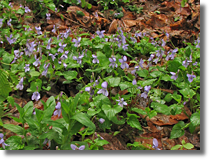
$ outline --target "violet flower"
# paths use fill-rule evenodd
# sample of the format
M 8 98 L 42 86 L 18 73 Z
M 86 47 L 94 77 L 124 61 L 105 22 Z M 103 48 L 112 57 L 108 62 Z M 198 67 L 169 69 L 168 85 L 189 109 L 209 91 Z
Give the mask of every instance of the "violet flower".
M 74 60 L 77 60 L 77 63 L 81 65 L 82 61 L 83 56 L 84 58 L 84 52 L 81 56 L 80 53 L 78 57 L 74 56 L 73 57 Z
M 44 71 L 42 73 L 43 76 L 47 76 L 47 74 L 50 63 L 46 64 L 48 65 L 44 64 Z
M 188 80 L 190 83 L 191 83 L 196 76 L 194 75 L 187 74 Z
M 136 38 L 141 37 L 142 37 L 142 33 L 140 31 L 139 33 L 135 33 L 135 37 L 138 37 Z
M 143 63 L 145 62 L 141 59 L 143 58 L 141 58 L 139 64 L 139 65 L 143 70 L 144 68 Z
M 25 64 L 25 68 L 24 66 L 25 72 L 31 71 L 30 70 L 30 66 L 29 68 L 30 64 Z
M 108 66 L 114 68 L 116 67 L 117 69 L 117 65 L 118 66 L 116 62 L 116 58 L 112 56 L 113 57 L 109 58 L 109 61 L 112 63 Z
M 105 119 L 101 118 L 100 117 L 99 121 L 102 125 L 105 121 Z
M 124 100 L 124 98 L 122 98 L 118 100 L 115 100 L 119 102 L 118 105 L 122 107 L 125 105 L 127 105 L 127 104 Z
M 158 147 L 158 142 L 156 138 L 153 138 L 153 146 L 152 147 L 156 150 L 160 150 Z
M 122 47 L 122 48 L 124 51 L 127 50 L 129 45 L 128 44 L 124 44 Z
M 136 79 L 134 78 L 132 82 L 133 85 L 136 85 L 137 83 Z
M 2 27 L 3 23 L 3 19 L 0 18 L 0 29 Z
M 93 54 L 92 56 L 93 58 L 92 63 L 99 63 L 99 60 L 98 60 L 96 55 Z
M 59 118 L 61 114 L 61 103 L 59 101 L 55 107 L 56 110 L 54 111 L 54 115 L 58 115 Z
M 9 19 L 9 21 L 7 21 L 7 25 L 10 26 L 11 26 L 11 23 L 12 19 Z
M 31 11 L 26 5 L 25 8 L 25 13 L 31 12 Z
M 107 89 L 108 83 L 106 81 L 101 84 L 102 88 L 103 89 L 100 89 L 97 93 L 97 94 L 101 94 L 101 92 L 104 96 L 108 96 L 108 94 L 109 94 Z
M 59 43 L 60 49 L 59 47 L 58 52 L 63 53 L 64 52 L 64 48 L 68 45 L 66 44 L 62 44 L 61 42 Z
M 151 54 L 148 60 L 150 63 L 152 61 L 155 56 L 154 54 Z
M 35 50 L 35 46 L 36 46 L 35 42 L 33 41 L 30 43 L 27 39 L 25 51 L 25 55 L 31 56 L 32 55 L 34 50 Z
M 52 32 L 55 33 L 56 33 L 56 28 L 54 24 L 53 27 Z
M 49 20 L 50 20 L 51 13 L 50 15 L 50 13 L 46 13 L 46 19 Z
M 24 78 L 22 77 L 19 83 L 17 84 L 16 88 L 20 90 L 23 90 L 24 86 L 23 85 Z
M 85 145 L 82 145 L 78 148 L 76 145 L 72 144 L 69 146 L 73 149 L 71 150 L 84 150 L 85 149 Z
M 4 150 L 5 148 L 5 146 L 9 146 L 9 145 L 5 143 L 3 137 L 4 137 L 3 133 L 0 133 L 0 139 L 1 137 L 0 141 L 0 145 L 1 143 Z
M 103 31 L 96 31 L 96 32 L 100 38 L 104 38 L 104 34 L 105 30 L 101 30 Z
M 129 65 L 125 62 L 127 61 L 127 57 L 125 56 L 124 55 L 122 59 L 119 59 L 120 64 L 121 62 L 121 67 L 122 69 L 129 68 Z
M 179 70 L 176 72 L 178 73 L 170 72 L 172 74 L 171 79 L 172 79 L 176 80 L 178 77 Z
M 41 35 L 42 33 L 40 25 L 39 27 L 35 27 L 36 30 L 38 35 Z
M 68 38 L 70 33 L 71 33 L 71 30 L 70 29 L 66 29 L 66 32 L 62 35 L 64 35 L 64 38 Z
M 48 41 L 48 43 L 46 49 L 50 50 L 51 48 L 51 42 L 52 38 L 51 37 Z
M 38 101 L 40 99 L 40 95 L 38 91 L 34 92 L 31 98 L 33 100 Z
M 55 56 L 59 55 L 57 53 L 54 55 L 50 53 L 49 54 L 49 55 L 52 59 L 53 62 L 56 58 Z
M 77 41 L 77 39 L 73 39 L 72 42 L 76 43 L 74 45 L 75 47 L 79 47 L 80 45 L 81 37 L 79 37 Z
M 13 35 L 11 34 L 10 33 L 10 37 L 5 36 L 7 40 L 10 44 L 15 43 L 17 39 L 16 38 L 12 39 Z
M 41 64 L 41 63 L 35 54 L 34 59 L 35 57 L 35 62 L 32 64 L 37 67 L 37 66 Z

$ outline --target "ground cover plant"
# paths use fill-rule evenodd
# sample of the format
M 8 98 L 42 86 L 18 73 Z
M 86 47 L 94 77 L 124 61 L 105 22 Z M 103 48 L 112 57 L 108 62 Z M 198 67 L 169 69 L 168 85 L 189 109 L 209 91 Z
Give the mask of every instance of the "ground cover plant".
M 138 3 L 134 1 L 120 0 L 107 1 L 63 0 L 34 0 L 17 1 L 1 0 L 0 5 L 0 116 L 0 149 L 5 150 L 200 150 L 200 40 L 198 20 L 199 13 L 195 12 L 199 5 L 198 1 L 188 1 L 161 2 L 151 1 Z M 169 11 L 173 10 L 177 13 L 173 18 L 173 23 L 169 28 L 162 26 L 165 9 Z M 134 20 L 134 17 L 141 17 L 152 3 L 157 4 L 153 9 L 150 21 Z M 191 32 L 191 36 L 184 36 Z M 152 27 L 142 27 L 147 25 Z M 192 22 L 193 26 L 189 26 Z

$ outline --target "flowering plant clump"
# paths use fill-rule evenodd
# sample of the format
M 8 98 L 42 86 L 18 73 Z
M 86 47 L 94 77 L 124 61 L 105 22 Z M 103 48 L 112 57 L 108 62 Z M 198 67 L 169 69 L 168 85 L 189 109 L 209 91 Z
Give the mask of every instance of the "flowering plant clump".
M 0 124 L 0 149 L 11 150 L 101 150 L 113 143 L 109 140 L 124 136 L 127 141 L 123 149 L 154 150 L 164 150 L 163 140 L 152 132 L 152 127 L 157 131 L 161 130 L 166 126 L 171 125 L 169 136 L 170 140 L 177 139 L 182 136 L 192 134 L 197 134 L 200 124 L 200 37 L 197 37 L 194 43 L 183 42 L 185 47 L 181 48 L 170 41 L 171 34 L 162 32 L 160 38 L 150 37 L 149 33 L 142 32 L 128 33 L 121 27 L 116 27 L 116 33 L 111 35 L 105 26 L 101 27 L 97 26 L 99 21 L 105 25 L 106 21 L 100 19 L 102 14 L 96 11 L 90 16 L 94 19 L 94 24 L 90 24 L 94 30 L 88 33 L 72 32 L 76 30 L 56 24 L 52 24 L 56 16 L 60 15 L 59 10 L 63 10 L 61 4 L 57 9 L 52 1 L 45 1 L 33 4 L 40 10 L 37 17 L 42 17 L 42 21 L 46 21 L 43 26 L 41 22 L 31 26 L 22 23 L 24 18 L 36 13 L 28 4 L 22 4 L 17 10 L 11 8 L 15 5 L 4 0 L 0 4 L 2 10 L 0 16 Z M 84 0 L 64 2 L 90 9 L 92 5 Z M 147 144 L 138 143 L 135 136 L 146 135 L 146 130 L 151 131 Z M 107 1 L 98 1 L 104 8 L 113 5 L 121 5 L 118 1 Z M 182 148 L 191 149 L 195 146 L 183 142 L 181 146 L 179 145 L 172 149 Z M 74 18 L 79 18 L 85 23 L 87 16 L 77 11 Z M 112 13 L 119 19 L 123 12 L 119 9 L 119 13 Z M 161 118 L 171 120 L 167 124 Z M 8 117 L 12 120 L 10 125 L 7 121 Z M 15 114 L 11 111 L 15 107 Z M 50 27 L 45 28 L 48 23 Z M 160 39 L 163 35 L 165 39 Z M 78 22 L 70 21 L 75 24 Z M 123 3 L 128 3 L 124 0 Z

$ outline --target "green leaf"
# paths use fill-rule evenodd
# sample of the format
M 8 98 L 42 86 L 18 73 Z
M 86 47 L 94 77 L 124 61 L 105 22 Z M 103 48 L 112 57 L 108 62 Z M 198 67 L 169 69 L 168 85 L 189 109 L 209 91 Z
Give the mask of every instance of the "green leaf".
M 170 139 L 178 138 L 184 135 L 185 131 L 181 128 L 185 126 L 184 122 L 183 121 L 179 121 L 178 123 L 174 125 L 171 132 Z
M 183 144 L 183 147 L 189 150 L 195 147 L 194 146 L 194 145 L 190 143 L 185 143 L 187 144 Z
M 132 83 L 128 82 L 120 82 L 119 86 L 121 90 L 124 90 L 133 86 Z
M 12 96 L 8 96 L 7 99 L 7 100 L 12 106 L 13 108 L 15 104 L 14 103 L 14 98 Z
M 142 130 L 142 128 L 140 124 L 138 119 L 136 118 L 139 117 L 134 114 L 128 114 L 127 112 L 128 117 L 127 124 L 129 124 L 131 127 L 136 128 L 140 130 Z
M 157 102 L 152 102 L 151 104 L 151 108 L 152 108 L 159 113 L 162 113 L 166 115 L 170 115 L 170 109 L 167 105 L 161 104 Z
M 170 96 L 179 103 L 181 102 L 181 100 L 182 96 L 177 94 L 178 93 L 175 93 Z
M 75 71 L 66 71 L 64 72 L 63 73 L 63 74 L 66 80 L 70 81 L 75 78 L 76 78 L 78 73 Z
M 51 118 L 52 115 L 55 109 L 55 107 L 56 105 L 54 96 L 52 96 L 47 100 L 46 105 L 47 105 L 47 109 L 45 109 L 43 113 L 44 113 L 44 115 L 43 119 L 47 119 Z
M 156 79 L 150 79 L 148 80 L 142 81 L 141 85 L 142 87 L 150 85 L 154 83 L 154 81 L 158 80 Z
M 25 12 L 23 9 L 19 8 L 16 12 L 18 14 L 19 14 L 23 15 Z
M 197 126 L 200 125 L 200 113 L 196 112 L 197 113 L 193 113 L 190 118 L 190 120 L 193 126 Z
M 118 116 L 114 116 L 111 120 L 112 122 L 118 125 L 121 125 L 125 123 L 125 119 L 118 120 L 117 117 Z
M 23 128 L 17 125 L 9 124 L 4 124 L 3 127 L 13 132 L 18 134 L 19 135 L 23 135 Z
M 171 72 L 175 72 L 175 74 L 178 70 L 179 66 L 183 65 L 182 64 L 174 59 L 173 61 L 168 61 L 167 66 L 168 64 L 168 70 Z
M 119 85 L 120 81 L 120 77 L 113 77 L 112 76 L 104 78 L 107 82 L 108 80 L 108 84 L 109 83 L 111 87 L 115 87 Z
M 102 95 L 99 95 L 93 98 L 93 103 L 90 103 L 90 104 L 92 107 L 95 106 L 99 107 L 103 105 L 104 104 L 111 105 L 112 104 L 109 99 L 109 98 L 101 94 Z
M 104 145 L 109 144 L 109 142 L 105 140 L 99 139 L 98 138 L 94 140 L 95 144 L 95 145 L 99 146 L 103 146 Z
M 93 130 L 95 130 L 96 129 L 95 124 L 91 121 L 90 120 L 86 115 L 87 114 L 81 113 L 77 113 L 70 119 L 75 119 L 76 120 L 82 124 L 88 127 Z
M 123 108 L 119 106 L 116 106 L 112 108 L 110 105 L 104 105 L 106 104 L 102 105 L 102 109 L 109 120 L 111 120 L 115 115 L 115 114 L 120 112 Z
M 31 116 L 33 111 L 33 107 L 34 105 L 32 101 L 29 101 L 23 108 L 24 113 L 24 117 L 30 117 Z
M 141 77 L 147 77 L 147 76 L 149 73 L 149 71 L 145 69 L 141 70 L 135 72 Z
M 143 110 L 138 108 L 131 108 L 131 110 L 135 112 L 140 114 L 144 115 L 148 114 Z
M 101 109 L 96 110 L 91 108 L 89 109 L 88 109 L 87 113 L 89 116 L 93 116 L 101 111 Z
M 77 16 L 81 16 L 82 17 L 86 15 L 81 11 L 76 11 Z
M 13 90 L 12 89 L 10 86 L 10 82 L 9 84 L 7 73 L 3 70 L 0 69 L 0 102 L 2 102 L 9 96 L 9 92 Z
M 55 5 L 54 3 L 50 3 L 45 5 L 48 6 L 51 10 L 55 11 L 56 6 Z
M 169 150 L 177 150 L 183 145 L 176 145 L 174 146 Z
M 186 98 L 191 98 L 197 93 L 191 89 L 187 88 L 185 88 L 181 90 L 178 91 Z
M 150 73 L 150 76 L 154 77 L 152 78 L 160 77 L 162 74 L 162 72 L 158 71 L 154 71 Z
M 172 99 L 172 95 L 173 94 L 169 93 L 164 97 L 164 99 L 166 102 L 170 102 Z
M 24 144 L 22 142 L 22 138 L 18 136 L 12 136 L 8 138 L 8 139 L 4 142 L 10 146 L 6 146 L 5 149 L 8 150 L 20 150 L 24 148 Z
M 30 77 L 37 77 L 41 74 L 40 73 L 34 70 L 31 70 L 29 74 L 32 76 Z
M 43 111 L 36 108 L 35 107 L 36 117 L 39 123 L 42 121 L 44 115 Z
M 169 106 L 171 110 L 171 113 L 172 115 L 181 114 L 182 110 L 182 108 L 185 106 L 181 104 L 182 105 L 174 104 Z
M 76 122 L 72 128 L 71 129 L 70 134 L 71 136 L 78 133 L 79 131 L 83 126 L 84 125 L 79 122 Z

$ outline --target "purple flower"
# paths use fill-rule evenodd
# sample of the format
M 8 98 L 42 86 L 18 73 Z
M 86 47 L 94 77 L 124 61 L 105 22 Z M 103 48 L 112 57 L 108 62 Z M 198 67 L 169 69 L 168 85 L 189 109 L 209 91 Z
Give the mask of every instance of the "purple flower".
M 11 23 L 12 19 L 9 19 L 9 21 L 7 21 L 7 25 L 10 26 L 11 26 Z
M 47 138 L 46 137 L 43 143 L 44 145 L 48 143 L 48 149 L 51 145 L 51 140 L 50 140 Z
M 65 38 L 69 38 L 68 37 L 71 32 L 71 30 L 70 29 L 66 29 L 66 32 L 63 34 Z
M 10 33 L 10 37 L 5 36 L 7 40 L 10 44 L 15 43 L 16 39 L 17 38 L 12 39 L 13 35 L 11 34 Z
M 152 61 L 157 64 L 159 60 L 159 58 L 157 58 Z
M 36 30 L 38 35 L 41 35 L 42 33 L 40 25 L 39 27 L 35 27 Z
M 144 68 L 143 64 L 144 62 L 141 57 L 139 64 L 142 69 Z
M 59 118 L 61 114 L 61 103 L 59 101 L 55 107 L 56 110 L 54 111 L 54 115 L 58 115 Z
M 37 57 L 36 54 L 34 57 L 36 61 L 32 64 L 37 67 L 37 66 L 41 64 L 41 63 Z
M 28 40 L 27 39 L 25 51 L 25 55 L 31 56 L 33 52 L 35 49 L 36 44 L 35 44 L 33 40 L 30 44 Z
M 142 97 L 146 99 L 148 95 L 148 93 L 144 92 L 141 94 L 141 98 Z
M 186 59 L 186 60 L 182 62 L 182 65 L 186 68 L 187 68 L 189 64 L 187 58 Z
M 92 97 L 94 94 L 94 89 L 93 91 L 92 87 L 87 87 L 86 86 L 85 91 L 89 92 L 89 93 Z
M 80 4 L 81 2 L 81 0 L 77 0 L 77 3 Z
M 136 38 L 141 37 L 142 37 L 142 33 L 141 32 L 139 33 L 135 33 L 135 37 L 138 37 Z
M 59 43 L 60 49 L 59 47 L 58 52 L 63 53 L 64 52 L 64 48 L 68 45 L 66 44 L 62 44 L 61 42 Z
M 0 18 L 0 29 L 2 27 L 3 23 L 3 19 Z
M 118 65 L 116 63 L 116 58 L 115 57 L 111 57 L 110 59 L 109 57 L 109 61 L 112 63 L 108 66 L 110 67 L 110 65 L 113 69 L 114 68 L 116 67 L 116 69 Z
M 149 62 L 152 61 L 155 56 L 154 54 L 151 54 L 148 60 Z
M 76 145 L 72 144 L 69 146 L 73 149 L 71 150 L 84 150 L 85 149 L 85 145 L 82 145 L 78 148 Z
M 162 58 L 163 54 L 164 56 L 164 51 L 160 49 L 156 51 L 156 55 L 158 58 Z
M 38 101 L 40 99 L 40 95 L 38 91 L 36 92 L 34 92 L 31 98 L 33 100 Z
M 132 37 L 130 37 L 131 41 L 133 41 L 135 44 L 137 42 L 136 38 Z
M 134 85 L 138 84 L 137 83 L 136 79 L 133 79 L 132 84 Z
M 163 48 L 166 44 L 166 43 L 162 38 L 162 46 Z
M 156 150 L 160 150 L 158 147 L 158 142 L 156 138 L 153 138 L 153 146 L 152 147 Z
M 109 94 L 107 89 L 108 83 L 106 81 L 101 84 L 102 88 L 103 89 L 100 89 L 97 93 L 97 94 L 101 94 L 101 92 L 104 96 L 108 96 L 108 94 Z
M 124 51 L 127 50 L 129 45 L 128 44 L 124 44 L 122 47 Z
M 170 73 L 172 74 L 171 79 L 172 79 L 176 80 L 178 77 L 178 73 L 177 75 L 178 71 L 177 73 L 171 72 Z
M 54 24 L 53 27 L 52 32 L 55 33 L 56 33 L 56 26 Z M 57 26 L 57 28 L 58 28 L 58 27 Z
M 75 47 L 79 47 L 80 45 L 81 37 L 79 37 L 77 41 L 77 39 L 73 39 L 72 42 L 76 43 L 74 45 Z
M 23 85 L 24 78 L 22 77 L 19 83 L 20 84 L 17 84 L 16 88 L 20 90 L 22 90 L 24 86 Z
M 25 72 L 26 72 L 30 71 L 30 67 L 29 69 L 30 64 L 25 64 L 25 68 L 24 66 Z
M 3 133 L 0 133 L 0 139 L 1 137 L 0 142 L 1 145 L 2 143 L 2 146 L 5 150 L 5 146 L 10 146 L 4 142 L 3 135 L 4 137 Z
M 43 76 L 47 76 L 47 74 L 50 63 L 46 64 L 48 65 L 44 64 L 44 71 L 42 73 Z
M 51 13 L 50 15 L 50 13 L 46 13 L 46 17 L 48 18 L 45 19 L 50 20 Z
M 49 55 L 52 59 L 53 62 L 56 58 L 55 56 L 57 56 L 57 53 L 54 55 L 50 53 L 49 54 Z
M 101 118 L 100 117 L 99 121 L 101 124 L 105 122 L 105 119 Z
M 46 49 L 50 50 L 51 48 L 51 42 L 52 38 L 51 37 L 48 41 L 48 43 Z
M 81 65 L 82 61 L 83 56 L 84 58 L 84 52 L 81 56 L 80 53 L 78 57 L 74 56 L 73 57 L 74 60 L 77 60 L 77 63 Z
M 25 13 L 31 12 L 31 11 L 26 5 L 25 8 Z
M 151 88 L 151 86 L 145 86 L 144 88 L 144 92 L 145 91 L 148 93 Z
M 190 83 L 193 81 L 193 78 L 197 77 L 194 75 L 187 74 L 188 80 Z
M 96 31 L 96 32 L 100 38 L 104 38 L 104 34 L 105 30 L 101 30 L 103 31 Z
M 124 106 L 122 105 L 127 105 L 127 104 L 124 100 L 124 98 L 122 98 L 118 100 L 115 100 L 119 102 L 118 105 L 122 107 Z
M 93 58 L 92 63 L 99 63 L 99 60 L 98 60 L 96 55 L 93 54 L 92 56 Z
M 196 63 L 193 63 L 193 66 L 196 66 L 198 62 L 194 62 Z
M 125 56 L 124 55 L 122 59 L 119 59 L 120 64 L 121 62 L 121 67 L 122 69 L 129 68 L 129 65 L 125 62 L 127 61 L 127 57 Z

